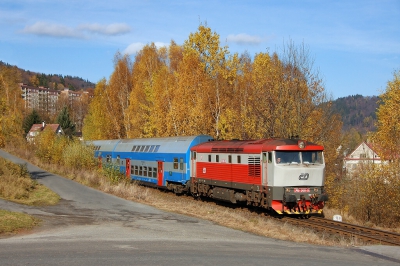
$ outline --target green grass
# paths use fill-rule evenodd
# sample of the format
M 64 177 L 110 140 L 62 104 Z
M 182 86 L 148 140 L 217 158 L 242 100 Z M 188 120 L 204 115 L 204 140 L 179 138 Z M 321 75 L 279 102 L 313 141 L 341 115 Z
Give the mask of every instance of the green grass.
M 35 226 L 39 224 L 40 224 L 40 219 L 38 219 L 29 215 L 21 213 L 7 211 L 5 210 L 0 210 L 0 235 L 10 233 L 15 233 L 21 231 L 25 231 L 31 229 Z

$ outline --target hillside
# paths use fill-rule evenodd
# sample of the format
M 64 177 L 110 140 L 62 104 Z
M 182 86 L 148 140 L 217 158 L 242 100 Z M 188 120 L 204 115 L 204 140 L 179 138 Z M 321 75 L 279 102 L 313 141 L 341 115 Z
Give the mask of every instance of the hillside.
M 343 124 L 343 131 L 347 131 L 354 127 L 358 131 L 363 134 L 367 132 L 376 130 L 375 124 L 376 120 L 376 111 L 378 107 L 378 103 L 379 99 L 377 96 L 371 96 L 365 97 L 361 95 L 354 95 L 350 96 L 339 98 L 333 101 L 333 110 L 338 113 L 342 116 Z
M 73 77 L 68 75 L 64 76 L 60 74 L 50 74 L 38 73 L 27 70 L 22 69 L 17 67 L 21 74 L 21 79 L 22 77 L 21 83 L 27 84 L 33 86 L 42 86 L 46 88 L 55 89 L 61 89 L 68 88 L 71 90 L 85 90 L 89 88 L 94 88 L 95 84 L 87 80 L 85 80 L 79 77 Z M 16 67 L 4 62 L 0 61 L 0 66 Z

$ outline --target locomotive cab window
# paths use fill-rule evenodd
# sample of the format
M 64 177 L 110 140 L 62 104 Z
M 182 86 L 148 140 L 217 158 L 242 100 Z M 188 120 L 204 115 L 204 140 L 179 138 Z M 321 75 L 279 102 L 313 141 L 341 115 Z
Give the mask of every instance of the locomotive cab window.
M 268 163 L 272 163 L 272 152 L 268 152 Z

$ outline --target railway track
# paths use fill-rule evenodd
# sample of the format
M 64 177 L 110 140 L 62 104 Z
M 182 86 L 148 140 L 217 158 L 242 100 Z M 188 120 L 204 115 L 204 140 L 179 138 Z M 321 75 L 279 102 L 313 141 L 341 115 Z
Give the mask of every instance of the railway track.
M 319 232 L 326 232 L 332 234 L 336 234 L 344 236 L 350 238 L 356 238 L 363 241 L 368 244 L 376 244 L 396 246 L 400 246 L 400 234 L 356 225 L 343 222 L 340 222 L 317 217 L 312 217 L 308 219 L 297 219 L 286 217 L 282 219 L 284 221 L 293 224 L 293 225 L 311 228 Z

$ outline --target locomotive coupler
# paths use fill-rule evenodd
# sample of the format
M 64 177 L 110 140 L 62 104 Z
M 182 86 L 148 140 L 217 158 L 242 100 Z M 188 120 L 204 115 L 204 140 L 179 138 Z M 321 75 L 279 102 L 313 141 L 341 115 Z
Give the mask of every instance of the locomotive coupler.
M 307 209 L 306 199 L 304 195 L 300 195 L 300 199 L 298 203 L 298 209 L 301 211 L 305 212 Z

